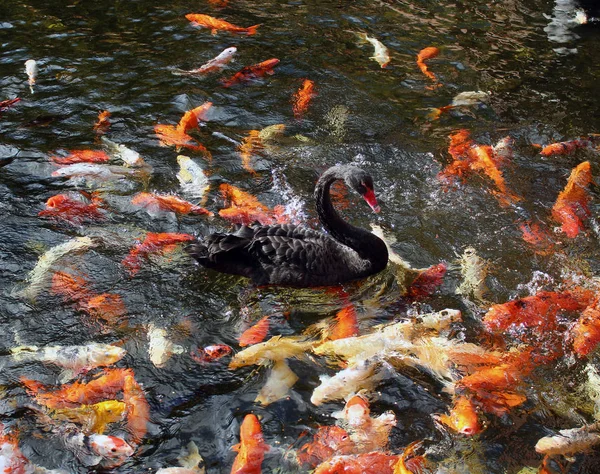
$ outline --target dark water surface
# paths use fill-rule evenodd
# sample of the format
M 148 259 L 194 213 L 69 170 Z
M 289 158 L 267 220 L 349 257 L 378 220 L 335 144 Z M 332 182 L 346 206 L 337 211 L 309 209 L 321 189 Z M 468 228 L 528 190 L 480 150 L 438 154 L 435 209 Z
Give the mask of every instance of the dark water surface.
M 134 456 L 113 472 L 150 472 L 175 464 L 181 447 L 194 440 L 211 474 L 230 472 L 243 415 L 251 412 L 260 415 L 266 441 L 273 447 L 263 463 L 263 472 L 305 472 L 290 461 L 288 447 L 297 448 L 299 435 L 335 421 L 328 415 L 342 407 L 341 401 L 314 407 L 309 399 L 321 373 L 334 373 L 320 360 L 291 362 L 300 379 L 289 397 L 262 408 L 254 400 L 265 379 L 265 369 L 228 370 L 226 361 L 202 367 L 189 356 L 189 349 L 219 343 L 237 346 L 240 333 L 264 315 L 290 313 L 289 319 L 279 318 L 270 334 L 294 334 L 340 308 L 340 302 L 320 290 L 300 291 L 251 288 L 246 280 L 196 268 L 182 252 L 176 259 L 148 263 L 132 278 L 120 263 L 144 231 L 200 234 L 230 228 L 225 219 L 197 216 L 152 218 L 129 203 L 137 191 L 178 192 L 176 150 L 160 146 L 152 128 L 158 123 L 176 124 L 184 112 L 209 100 L 214 103 L 208 120 L 194 136 L 212 152 L 212 162 L 182 150 L 209 171 L 211 186 L 205 206 L 215 213 L 223 206 L 217 185 L 228 182 L 257 196 L 265 205 L 292 205 L 304 221 L 314 222 L 312 192 L 317 176 L 332 164 L 354 162 L 371 172 L 383 212 L 375 216 L 355 197 L 343 215 L 364 228 L 374 222 L 395 239 L 394 250 L 418 269 L 444 261 L 451 267 L 438 293 L 417 303 L 404 298 L 391 270 L 347 289 L 365 327 L 405 317 L 409 313 L 461 309 L 464 321 L 456 330 L 469 341 L 478 342 L 478 321 L 486 309 L 454 293 L 462 278 L 456 260 L 469 245 L 490 262 L 488 302 L 496 303 L 557 286 L 573 274 L 584 280 L 600 272 L 597 187 L 592 186 L 592 217 L 584 233 L 559 245 L 559 255 L 536 255 L 522 239 L 517 222 L 535 218 L 554 226 L 549 213 L 572 168 L 586 159 L 598 175 L 598 154 L 590 149 L 544 159 L 534 146 L 600 132 L 600 31 L 581 25 L 560 36 L 547 28 L 555 14 L 551 0 L 471 1 L 301 1 L 277 2 L 232 0 L 220 7 L 207 1 L 0 1 L 0 100 L 22 98 L 0 117 L 0 211 L 0 346 L 4 354 L 15 345 L 60 345 L 123 341 L 128 355 L 116 365 L 133 369 L 152 406 L 149 432 Z M 374 414 L 393 408 L 398 420 L 389 447 L 396 453 L 412 441 L 423 439 L 438 472 L 483 473 L 535 472 L 542 459 L 532 448 L 548 428 L 571 428 L 593 420 L 593 402 L 560 398 L 582 379 L 569 380 L 585 365 L 569 359 L 528 387 L 529 402 L 502 420 L 488 415 L 489 429 L 472 440 L 437 430 L 430 414 L 447 412 L 452 400 L 435 381 L 414 372 L 400 373 L 381 384 Z M 106 331 L 44 287 L 34 300 L 16 294 L 43 252 L 74 237 L 89 235 L 101 242 L 86 252 L 66 256 L 58 267 L 86 275 L 95 291 L 121 294 L 128 310 L 128 327 Z M 150 179 L 123 179 L 115 183 L 73 183 L 53 176 L 48 156 L 59 150 L 99 148 L 92 127 L 101 109 L 113 113 L 107 137 L 139 152 L 153 169 Z M 22 376 L 56 384 L 58 372 L 53 366 L 6 364 L 0 373 L 2 422 L 19 430 L 23 453 L 38 465 L 90 473 L 59 441 L 52 441 L 25 407 L 29 400 L 18 379 Z M 491 144 L 508 135 L 514 139 L 514 156 L 502 171 L 511 190 L 524 198 L 514 206 L 500 207 L 486 178 L 473 177 L 450 191 L 436 177 L 448 162 L 448 134 L 465 127 L 477 143 Z M 100 190 L 110 209 L 107 222 L 71 227 L 37 217 L 49 196 L 76 189 Z M 243 170 L 236 146 L 248 131 L 285 123 L 287 140 L 253 158 L 256 176 Z M 150 323 L 167 328 L 170 338 L 187 349 L 159 369 L 148 360 L 146 326 Z M 193 29 L 183 15 L 193 12 L 209 14 L 242 26 L 261 24 L 256 36 Z M 273 57 L 281 60 L 273 76 L 226 89 L 218 81 L 243 67 Z M 223 72 L 202 77 L 172 75 L 171 68 L 195 69 L 231 45 L 239 49 L 234 61 Z M 490 101 L 447 113 L 433 121 L 426 118 L 431 108 L 446 106 L 463 91 L 488 91 Z M 305 77 L 314 80 L 318 93 L 301 121 L 294 118 L 291 99 Z M 367 32 L 388 46 L 392 63 L 384 70 L 371 58 L 373 46 L 359 42 L 355 32 Z M 440 56 L 427 62 L 443 86 L 435 88 L 415 64 L 416 54 L 427 45 L 440 47 Z M 580 455 L 568 472 L 593 472 L 598 458 Z M 23 64 L 34 58 L 41 69 L 31 94 Z

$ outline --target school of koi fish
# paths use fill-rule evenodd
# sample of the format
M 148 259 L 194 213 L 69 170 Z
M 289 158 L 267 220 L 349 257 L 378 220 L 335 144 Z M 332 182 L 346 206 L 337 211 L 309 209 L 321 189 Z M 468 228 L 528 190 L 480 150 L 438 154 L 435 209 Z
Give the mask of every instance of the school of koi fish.
M 449 135 L 443 164 L 435 179 L 440 192 L 446 195 L 465 189 L 492 195 L 497 208 L 513 216 L 512 235 L 536 257 L 563 266 L 562 281 L 539 285 L 534 291 L 499 302 L 492 296 L 494 265 L 468 246 L 456 261 L 441 261 L 421 270 L 414 268 L 395 252 L 394 237 L 373 224 L 373 229 L 389 246 L 388 274 L 398 290 L 397 301 L 381 300 L 376 295 L 356 301 L 363 283 L 311 290 L 336 304 L 337 310 L 324 312 L 313 324 L 291 324 L 293 309 L 258 317 L 238 332 L 237 346 L 219 341 L 200 347 L 189 347 L 184 336 L 193 330 L 189 320 L 176 328 L 154 322 L 133 322 L 122 294 L 95 289 L 93 268 L 78 266 L 76 257 L 102 247 L 119 256 L 121 279 L 135 279 L 141 274 L 192 263 L 183 248 L 198 237 L 189 233 L 142 230 L 103 232 L 120 212 L 137 212 L 156 222 L 189 219 L 223 229 L 233 225 L 301 223 L 304 216 L 284 201 L 271 207 L 240 186 L 219 179 L 219 155 L 200 141 L 218 106 L 208 100 L 185 112 L 181 118 L 154 124 L 154 145 L 171 148 L 179 187 L 166 193 L 150 190 L 154 167 L 136 151 L 110 139 L 115 113 L 103 109 L 89 129 L 96 138 L 96 148 L 59 149 L 47 156 L 51 179 L 59 180 L 67 189 L 39 203 L 38 217 L 70 238 L 41 253 L 37 263 L 11 291 L 14 298 L 34 306 L 39 299 L 54 298 L 64 309 L 80 314 L 92 341 L 81 345 L 30 345 L 19 343 L 3 351 L 1 367 L 38 367 L 23 371 L 10 390 L 0 387 L 2 400 L 16 390 L 20 397 L 0 412 L 0 473 L 140 472 L 131 463 L 168 439 L 156 435 L 152 384 L 140 382 L 128 348 L 130 335 L 143 333 L 147 342 L 142 352 L 157 370 L 190 359 L 195 370 L 261 373 L 261 383 L 245 413 L 221 413 L 240 422 L 238 440 L 214 440 L 215 444 L 229 443 L 236 456 L 228 465 L 189 441 L 173 465 L 152 471 L 161 474 L 218 472 L 261 474 L 265 457 L 278 457 L 284 466 L 278 472 L 382 474 L 464 473 L 486 472 L 482 466 L 454 458 L 453 444 L 476 451 L 479 440 L 501 427 L 513 434 L 531 418 L 544 419 L 541 413 L 555 412 L 533 387 L 537 384 L 560 384 L 565 369 L 580 374 L 563 390 L 575 393 L 593 408 L 578 412 L 562 407 L 560 420 L 535 440 L 533 457 L 511 472 L 549 474 L 577 472 L 600 441 L 600 371 L 596 354 L 600 341 L 600 277 L 572 260 L 569 249 L 582 239 L 599 233 L 593 206 L 600 135 L 592 134 L 555 143 L 529 144 L 541 160 L 564 156 L 579 160 L 568 176 L 555 177 L 564 183 L 545 219 L 531 217 L 526 197 L 513 189 L 504 169 L 515 175 L 514 138 L 509 135 L 490 145 L 467 128 L 457 128 Z M 244 37 L 261 34 L 269 25 L 240 26 L 204 13 L 186 13 L 180 28 L 193 27 L 201 34 L 235 35 L 235 44 L 191 71 L 173 67 L 167 74 L 195 78 L 223 73 L 217 84 L 234 96 L 241 87 L 267 88 L 269 77 L 277 74 L 282 60 L 272 57 L 227 73 L 237 53 L 244 49 Z M 305 136 L 287 134 L 289 125 L 306 119 L 319 96 L 319 81 L 304 76 L 290 95 L 289 121 L 250 131 L 239 141 L 231 139 L 245 176 L 257 180 L 266 172 L 255 165 L 269 150 L 312 140 Z M 419 391 L 434 392 L 445 408 L 428 414 L 442 442 L 426 435 L 408 440 L 394 434 L 408 426 L 391 395 L 382 395 L 381 386 L 407 376 Z M 299 372 L 319 371 L 319 382 L 309 386 L 310 413 L 301 413 L 304 432 L 292 442 L 264 429 L 264 414 L 296 401 L 295 387 L 308 385 Z M 29 459 L 20 446 L 28 438 L 60 438 L 62 448 L 75 459 L 72 469 L 46 467 Z M 424 44 L 414 55 L 414 72 L 423 74 L 423 88 L 434 93 L 444 87 L 444 73 L 436 73 L 436 58 L 452 52 Z M 36 60 L 28 59 L 23 76 L 31 95 L 0 100 L 0 114 L 18 114 L 20 104 L 36 100 L 36 90 L 45 87 Z M 456 111 L 467 110 L 489 101 L 489 92 L 470 91 L 457 94 L 449 105 L 427 111 L 429 125 Z M 379 73 L 394 65 L 394 52 L 374 35 L 352 30 L 347 36 L 361 48 L 370 47 Z M 460 284 L 451 290 L 464 304 L 432 311 L 426 302 L 447 292 L 446 278 L 450 272 L 460 273 Z M 331 194 L 339 210 L 353 207 L 344 187 L 334 187 Z M 391 321 L 376 320 L 374 305 L 389 307 L 398 317 Z M 57 369 L 53 383 L 35 378 L 41 364 Z M 464 307 L 478 319 L 466 330 Z M 212 8 L 225 8 L 227 0 L 210 0 Z M 110 188 L 113 183 L 138 183 L 133 188 Z

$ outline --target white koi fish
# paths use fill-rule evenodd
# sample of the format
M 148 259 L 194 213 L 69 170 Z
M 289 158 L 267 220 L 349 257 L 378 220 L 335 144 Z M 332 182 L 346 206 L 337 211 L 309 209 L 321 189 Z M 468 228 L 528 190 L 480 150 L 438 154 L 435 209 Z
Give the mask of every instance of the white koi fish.
M 182 346 L 175 344 L 167 338 L 167 332 L 164 328 L 160 328 L 151 323 L 148 326 L 148 335 L 149 345 L 148 350 L 150 359 L 155 366 L 159 368 L 164 366 L 173 354 L 180 354 L 184 352 L 184 348 Z
M 37 77 L 38 73 L 38 66 L 35 60 L 30 59 L 25 62 L 25 70 L 27 74 L 28 78 L 28 83 L 30 87 L 30 90 L 33 94 L 33 86 L 36 82 Z
M 161 468 L 155 474 L 205 474 L 204 461 L 202 457 L 199 453 L 197 445 L 191 440 L 187 447 L 187 455 L 182 452 L 178 459 L 179 463 L 182 467 Z
M 188 157 L 183 155 L 177 156 L 177 161 L 180 167 L 180 170 L 177 176 L 183 191 L 190 196 L 196 198 L 202 198 L 209 189 L 209 182 L 202 168 L 198 164 Z
M 390 60 L 389 52 L 387 47 L 383 43 L 377 39 L 373 37 L 369 37 L 366 33 L 356 33 L 360 38 L 370 43 L 374 48 L 374 55 L 369 59 L 373 59 L 380 64 L 381 68 L 385 68 L 389 64 Z
M 110 140 L 105 137 L 101 137 L 101 141 L 107 152 L 113 158 L 122 160 L 127 166 L 134 167 L 139 167 L 148 166 L 139 153 L 121 144 L 116 143 Z
M 186 70 L 176 69 L 172 70 L 172 73 L 176 75 L 200 75 L 221 70 L 230 62 L 237 51 L 237 47 L 229 47 L 223 51 L 217 56 L 206 63 L 199 68 L 187 71 Z
M 298 379 L 298 377 L 289 367 L 285 360 L 277 360 L 271 369 L 269 375 L 265 384 L 260 391 L 255 401 L 265 406 L 270 404 L 287 396 L 291 387 L 295 384 Z
M 120 179 L 125 176 L 131 176 L 135 174 L 135 170 L 122 166 L 102 165 L 87 163 L 77 163 L 61 167 L 52 173 L 52 176 L 59 177 L 90 177 L 105 180 L 109 180 Z

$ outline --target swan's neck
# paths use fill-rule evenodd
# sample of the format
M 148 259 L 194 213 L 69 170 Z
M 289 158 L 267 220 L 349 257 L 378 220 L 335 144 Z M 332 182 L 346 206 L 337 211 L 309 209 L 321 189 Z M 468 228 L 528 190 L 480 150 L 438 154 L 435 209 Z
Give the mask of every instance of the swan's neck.
M 352 225 L 343 220 L 333 206 L 330 195 L 330 189 L 332 184 L 338 180 L 344 179 L 344 177 L 336 168 L 332 168 L 324 173 L 319 180 L 315 189 L 315 196 L 317 212 L 321 223 L 333 238 L 356 251 L 360 257 L 371 262 L 374 265 L 383 268 L 387 265 L 388 255 L 387 248 L 382 240 L 367 230 Z

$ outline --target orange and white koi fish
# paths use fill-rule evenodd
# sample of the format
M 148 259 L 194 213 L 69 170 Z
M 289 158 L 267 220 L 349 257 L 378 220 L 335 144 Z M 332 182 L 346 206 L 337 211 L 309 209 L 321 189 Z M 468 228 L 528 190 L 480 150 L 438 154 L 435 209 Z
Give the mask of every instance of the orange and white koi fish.
M 296 119 L 300 119 L 307 110 L 310 102 L 316 95 L 314 81 L 308 79 L 304 79 L 301 88 L 294 94 L 293 101 L 293 112 Z
M 64 421 L 68 421 L 82 425 L 82 429 L 85 434 L 97 433 L 102 435 L 106 429 L 108 424 L 121 422 L 125 417 L 127 408 L 124 402 L 117 400 L 106 400 L 101 402 L 90 405 L 83 405 L 73 408 L 65 408 L 52 410 L 48 410 L 48 415 L 55 420 Z
M 417 64 L 421 71 L 429 78 L 437 82 L 436 76 L 430 71 L 425 63 L 425 61 L 429 59 L 434 58 L 441 52 L 437 47 L 426 47 L 419 52 L 417 56 Z
M 174 251 L 180 243 L 192 241 L 196 238 L 188 234 L 168 233 L 152 233 L 148 232 L 142 242 L 137 243 L 127 256 L 123 259 L 121 263 L 129 272 L 133 276 L 140 270 L 143 259 L 154 253 L 160 252 L 167 253 Z
M 197 350 L 190 353 L 191 358 L 200 364 L 204 364 L 216 361 L 232 353 L 233 351 L 231 347 L 227 345 L 223 344 L 216 344 L 214 345 L 207 346 L 201 349 L 199 347 Z
M 251 80 L 265 76 L 274 74 L 273 68 L 281 61 L 275 57 L 256 64 L 242 68 L 241 70 L 229 78 L 220 81 L 224 87 L 230 87 L 239 83 L 247 82 Z
M 256 33 L 259 26 L 259 24 L 245 28 L 237 26 L 226 21 L 203 14 L 185 14 L 186 19 L 193 23 L 191 25 L 205 28 L 209 28 L 211 30 L 211 34 L 215 35 L 219 30 L 245 34 L 252 35 Z
M 381 68 L 385 68 L 389 65 L 390 61 L 390 57 L 388 48 L 380 41 L 374 37 L 370 37 L 365 33 L 357 32 L 356 34 L 364 41 L 369 42 L 374 48 L 374 55 L 369 59 L 373 59 L 378 62 Z
M 181 129 L 172 125 L 158 124 L 154 126 L 154 130 L 159 140 L 161 146 L 174 146 L 178 150 L 185 148 L 194 151 L 200 152 L 210 157 L 209 151 L 201 144 Z
M 157 471 L 156 474 L 205 474 L 204 461 L 199 452 L 197 445 L 192 441 L 190 441 L 187 446 L 187 455 L 182 454 L 177 458 L 181 467 L 162 468 Z
M 535 449 L 538 453 L 551 456 L 562 455 L 567 456 L 589 451 L 600 443 L 600 423 L 598 422 L 589 425 L 572 429 L 560 430 L 557 435 L 542 437 L 535 446 Z
M 213 216 L 213 213 L 202 207 L 191 203 L 171 194 L 159 194 L 142 192 L 137 194 L 131 199 L 131 203 L 135 205 L 146 209 L 150 215 L 157 215 L 159 211 L 168 212 L 172 212 L 182 216 L 188 214 Z
M 111 124 L 109 118 L 111 114 L 108 110 L 104 110 L 99 112 L 97 120 L 93 127 L 96 134 L 100 135 L 106 133 Z
M 313 440 L 303 445 L 298 451 L 296 457 L 299 464 L 308 466 L 313 468 L 335 455 L 347 455 L 353 453 L 354 449 L 354 444 L 347 431 L 338 426 L 320 426 L 314 436 Z
M 269 451 L 269 447 L 264 441 L 261 426 L 257 417 L 253 414 L 247 414 L 244 419 L 240 428 L 240 443 L 232 447 L 233 450 L 238 452 L 231 470 L 231 474 L 259 474 L 262 472 L 261 467 L 265 452 Z
M 589 204 L 590 198 L 587 192 L 587 187 L 592 181 L 590 162 L 586 161 L 581 163 L 575 168 L 572 171 L 567 184 L 563 191 L 560 193 L 552 209 L 552 217 L 561 224 L 562 231 L 570 238 L 575 238 L 584 227 L 582 222 L 590 216 Z
M 46 203 L 46 208 L 37 214 L 41 217 L 45 217 L 53 219 L 57 221 L 63 221 L 75 226 L 80 225 L 86 222 L 103 220 L 106 216 L 102 209 L 104 206 L 104 201 L 96 195 L 81 192 L 76 194 L 60 194 L 50 197 Z
M 128 372 L 123 379 L 123 402 L 127 405 L 126 429 L 129 433 L 134 444 L 139 444 L 147 431 L 147 425 L 150 419 L 150 407 L 142 388 L 135 379 L 132 372 Z
M 30 59 L 25 62 L 25 70 L 28 77 L 28 83 L 30 87 L 30 90 L 33 94 L 33 86 L 36 82 L 37 77 L 39 69 L 36 61 L 31 59 Z
M 133 455 L 134 451 L 133 447 L 127 443 L 124 439 L 119 437 L 99 434 L 92 434 L 88 436 L 80 432 L 75 434 L 69 433 L 65 438 L 65 445 L 74 451 L 77 457 L 87 466 L 101 465 L 106 468 L 118 466 L 124 462 Z
M 172 70 L 172 73 L 176 75 L 202 75 L 221 70 L 230 62 L 237 51 L 237 47 L 228 47 L 217 56 L 198 68 L 188 71 L 177 69 Z
M 312 474 L 394 474 L 394 467 L 397 463 L 399 459 L 398 455 L 387 454 L 382 452 L 372 452 L 370 453 L 351 455 L 337 455 L 328 460 L 316 467 Z
M 578 149 L 587 148 L 593 149 L 594 145 L 594 140 L 590 138 L 583 138 L 562 142 L 553 143 L 542 148 L 540 155 L 548 157 L 554 155 L 563 155 L 570 154 L 574 152 Z
M 68 156 L 62 157 L 55 155 L 50 156 L 50 160 L 56 164 L 63 165 L 79 163 L 105 163 L 110 160 L 110 156 L 105 152 L 101 150 L 96 150 L 85 149 L 81 150 L 70 150 Z
M 483 429 L 479 421 L 479 416 L 476 408 L 471 398 L 461 395 L 455 399 L 449 415 L 442 414 L 435 416 L 437 420 L 455 432 L 468 436 L 472 436 L 480 433 Z
M 270 324 L 269 321 L 269 316 L 264 316 L 266 317 L 261 318 L 257 323 L 242 333 L 239 339 L 239 346 L 244 347 L 262 342 L 263 342 L 268 332 Z

